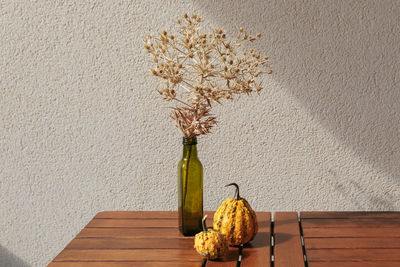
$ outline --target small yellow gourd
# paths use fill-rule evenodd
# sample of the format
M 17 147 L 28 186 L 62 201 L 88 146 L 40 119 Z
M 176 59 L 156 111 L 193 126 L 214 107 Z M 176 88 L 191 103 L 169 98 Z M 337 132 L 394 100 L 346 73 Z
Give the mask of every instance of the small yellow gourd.
M 228 239 L 229 245 L 236 245 L 245 244 L 253 239 L 257 233 L 258 229 L 256 214 L 252 209 L 246 199 L 240 197 L 239 192 L 239 187 L 236 183 L 232 183 L 225 186 L 232 186 L 232 185 L 236 187 L 235 198 L 229 198 L 224 201 L 218 209 L 214 215 L 213 226 L 214 229 L 222 233 Z
M 207 215 L 205 215 L 202 220 L 203 231 L 195 235 L 195 242 L 194 247 L 199 254 L 211 260 L 221 258 L 227 254 L 229 249 L 228 247 L 228 243 L 225 237 L 219 232 L 212 229 L 207 229 L 206 225 L 206 221 Z

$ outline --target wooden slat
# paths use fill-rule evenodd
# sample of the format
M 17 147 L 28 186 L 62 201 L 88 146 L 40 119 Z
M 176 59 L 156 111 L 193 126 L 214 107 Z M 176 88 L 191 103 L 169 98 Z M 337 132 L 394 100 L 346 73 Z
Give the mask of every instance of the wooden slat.
M 334 248 L 346 248 L 350 249 L 367 248 L 400 248 L 400 238 L 305 238 L 305 246 L 307 249 Z
M 311 262 L 307 265 L 310 267 L 400 267 L 400 263 L 398 262 L 389 261 L 381 262 L 373 262 L 363 261 L 361 262 L 339 262 L 341 263 L 335 262 Z
M 400 217 L 400 212 L 371 212 L 357 211 L 355 212 L 301 212 L 300 215 L 301 219 L 306 219 L 317 218 L 315 219 L 324 218 L 353 218 L 351 219 L 360 218 L 380 218 L 395 219 L 399 219 Z
M 172 267 L 170 266 L 179 267 L 201 267 L 202 263 L 200 262 L 179 261 L 161 262 L 143 262 L 137 261 L 135 262 L 53 262 L 48 265 L 48 267 Z
M 146 228 L 153 228 L 151 227 L 160 228 L 178 228 L 178 222 L 176 218 L 174 219 L 145 219 L 147 220 L 141 219 L 92 219 L 86 227 L 89 228 Z
M 173 238 L 178 236 L 182 236 L 182 238 L 192 238 L 190 237 L 185 237 L 180 234 L 178 228 L 163 228 L 158 228 L 84 228 L 77 236 L 77 238 L 97 238 L 99 237 L 104 238 L 106 237 L 110 238 L 114 237 L 121 238 L 160 238 L 161 236 L 164 238 Z
M 348 228 L 353 227 L 400 227 L 400 218 L 341 218 L 337 218 L 333 219 L 329 218 L 322 218 L 318 219 L 302 219 L 302 228 L 324 228 L 335 227 L 333 228 L 346 227 Z
M 305 244 L 308 263 L 308 267 L 331 267 L 335 266 L 348 267 L 355 267 L 400 266 L 400 212 L 301 212 L 301 222 L 305 239 Z
M 368 228 L 303 228 L 303 233 L 304 237 L 361 237 L 365 237 L 372 238 L 377 237 L 381 238 L 392 237 L 400 237 L 400 228 L 388 228 L 370 227 Z
M 242 253 L 242 259 L 241 266 L 244 267 L 263 266 L 267 267 L 270 266 L 271 256 L 270 252 L 271 248 L 270 239 L 271 241 L 271 214 L 268 212 L 257 212 L 257 218 L 259 229 L 258 233 L 254 239 L 250 242 L 244 246 Z
M 194 243 L 193 238 L 166 238 L 160 237 L 156 239 L 142 238 L 79 238 L 75 239 L 70 242 L 65 249 L 126 249 L 151 248 L 180 248 L 193 249 Z
M 317 249 L 313 250 L 307 250 L 307 258 L 309 262 L 317 261 L 332 262 L 361 261 L 398 261 L 400 266 L 400 249 Z M 383 262 L 383 266 L 385 266 Z
M 119 218 L 111 219 L 113 218 L 98 219 L 94 218 L 94 219 L 90 221 L 86 227 L 89 228 L 178 228 L 178 218 L 161 219 L 163 218 L 138 219 L 133 218 L 127 219 Z M 207 226 L 212 227 L 213 218 L 210 214 L 207 219 Z
M 242 261 L 241 266 L 249 267 L 256 266 L 270 266 L 271 262 L 270 257 L 271 259 L 270 252 L 267 252 L 264 248 L 260 247 L 261 248 L 254 248 L 253 250 L 249 250 L 245 248 L 242 253 Z
M 99 218 L 103 218 L 101 219 L 108 218 L 115 219 L 119 218 L 126 219 L 150 219 L 148 218 L 157 219 L 164 219 L 169 218 L 171 219 L 178 218 L 178 216 L 177 212 L 173 211 L 102 211 L 104 212 L 99 212 L 94 218 L 98 219 Z
M 274 234 L 275 242 L 274 249 L 275 267 L 285 267 L 289 266 L 294 267 L 305 267 L 302 245 L 301 241 L 299 224 L 297 212 L 276 212 L 274 218 Z
M 203 258 L 194 250 L 182 249 L 129 249 L 125 250 L 119 249 L 72 249 L 68 249 L 61 252 L 54 261 L 56 262 L 69 261 L 108 261 L 112 262 L 121 261 L 181 261 L 184 259 L 186 261 L 202 261 Z
M 179 214 L 175 211 L 102 211 L 104 212 L 100 212 L 93 218 L 98 219 L 119 219 L 117 218 L 126 219 L 177 219 Z M 215 213 L 211 211 L 204 211 L 204 215 L 209 215 L 208 217 L 213 217 L 211 216 Z

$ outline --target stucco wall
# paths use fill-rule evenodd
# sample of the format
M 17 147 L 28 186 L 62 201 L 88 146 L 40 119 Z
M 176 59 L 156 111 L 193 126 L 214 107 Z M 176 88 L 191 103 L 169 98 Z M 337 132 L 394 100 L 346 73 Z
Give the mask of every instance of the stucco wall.
M 143 36 L 167 28 L 181 14 L 196 12 L 211 24 L 233 33 L 237 25 L 264 34 L 257 47 L 269 55 L 274 73 L 265 79 L 266 88 L 259 97 L 243 97 L 237 102 L 217 107 L 214 112 L 220 121 L 213 134 L 199 139 L 199 156 L 205 167 L 204 183 L 205 209 L 214 209 L 233 191 L 222 188 L 227 182 L 237 181 L 241 186 L 242 195 L 258 210 L 400 210 L 400 1 L 209 1 L 0 1 L 0 266 L 45 266 L 97 212 L 104 210 L 176 210 L 176 165 L 181 155 L 181 135 L 167 116 L 167 103 L 162 101 L 154 90 L 159 82 L 148 74 L 150 64 L 142 46 Z

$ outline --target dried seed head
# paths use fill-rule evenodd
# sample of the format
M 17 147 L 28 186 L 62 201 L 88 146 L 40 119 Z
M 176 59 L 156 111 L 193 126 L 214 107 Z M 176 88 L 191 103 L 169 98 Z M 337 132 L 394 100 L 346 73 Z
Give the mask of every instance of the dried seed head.
M 144 46 L 147 52 L 151 55 L 156 68 L 150 70 L 153 75 L 164 79 L 165 86 L 161 91 L 157 90 L 165 101 L 175 101 L 180 104 L 174 108 L 171 117 L 184 135 L 188 137 L 209 133 L 211 128 L 216 124 L 216 120 L 209 112 L 213 103 L 221 103 L 222 99 L 234 100 L 238 94 L 249 94 L 261 91 L 262 87 L 257 78 L 266 73 L 272 73 L 267 64 L 268 57 L 263 57 L 252 49 L 247 53 L 240 49 L 245 40 L 255 41 L 261 34 L 249 35 L 240 26 L 237 40 L 230 41 L 223 29 L 217 28 L 209 32 L 200 32 L 199 24 L 202 20 L 198 15 L 194 14 L 190 17 L 184 13 L 184 23 L 179 18 L 176 22 L 180 24 L 178 33 L 170 34 L 165 30 L 161 32 L 158 38 L 146 37 Z

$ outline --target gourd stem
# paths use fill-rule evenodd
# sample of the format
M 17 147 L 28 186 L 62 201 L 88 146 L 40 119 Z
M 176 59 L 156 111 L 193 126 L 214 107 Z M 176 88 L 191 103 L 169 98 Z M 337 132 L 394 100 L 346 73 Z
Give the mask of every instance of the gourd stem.
M 207 228 L 206 223 L 207 215 L 205 215 L 202 220 L 202 224 L 203 232 L 207 232 Z
M 224 187 L 233 186 L 231 185 L 235 186 L 236 189 L 235 194 L 235 198 L 236 200 L 240 200 L 241 199 L 239 193 L 239 186 L 235 183 L 231 183 L 227 185 Z

